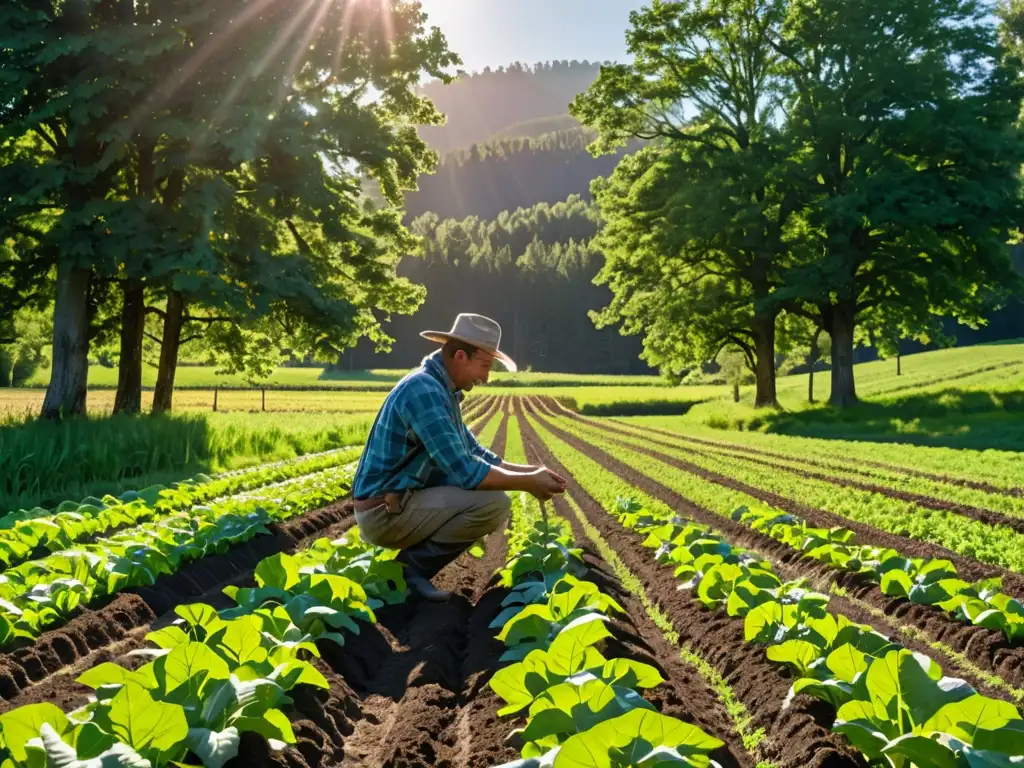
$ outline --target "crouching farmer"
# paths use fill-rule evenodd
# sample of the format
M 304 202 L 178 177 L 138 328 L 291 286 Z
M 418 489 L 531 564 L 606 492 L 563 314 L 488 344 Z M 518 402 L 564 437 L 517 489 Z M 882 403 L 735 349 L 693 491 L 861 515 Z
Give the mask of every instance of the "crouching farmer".
M 488 380 L 495 358 L 515 372 L 515 363 L 499 349 L 501 331 L 498 323 L 482 315 L 459 314 L 450 332 L 425 331 L 421 336 L 444 346 L 424 359 L 421 366 L 402 379 L 388 395 L 373 424 L 355 476 L 353 491 L 355 516 L 364 539 L 380 546 L 402 550 L 398 558 L 406 567 L 406 580 L 411 590 L 427 600 L 446 601 L 452 593 L 436 589 L 429 580 L 481 538 L 505 525 L 512 504 L 507 491 L 526 491 L 543 501 L 565 490 L 566 480 L 543 466 L 512 464 L 482 447 L 462 421 L 461 402 L 465 393 Z

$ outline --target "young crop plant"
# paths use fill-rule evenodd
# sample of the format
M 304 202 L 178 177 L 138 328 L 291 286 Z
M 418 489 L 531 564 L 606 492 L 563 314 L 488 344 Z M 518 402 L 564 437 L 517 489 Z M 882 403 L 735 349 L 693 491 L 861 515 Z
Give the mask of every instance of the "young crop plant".
M 364 543 L 354 530 L 336 541 L 321 539 L 296 556 L 275 555 L 262 561 L 256 570 L 257 588 L 225 590 L 239 605 L 219 613 L 205 603 L 177 606 L 178 621 L 146 636 L 153 646 L 130 654 L 152 659 L 139 668 L 127 668 L 108 661 L 82 673 L 76 681 L 93 689 L 95 695 L 86 705 L 67 713 L 47 702 L 23 706 L 0 715 L 0 755 L 6 768 L 51 766 L 157 768 L 201 763 L 209 768 L 220 768 L 237 754 L 243 732 L 261 734 L 274 750 L 296 741 L 286 710 L 291 703 L 289 692 L 301 684 L 327 689 L 329 683 L 309 660 L 319 656 L 316 639 L 344 642 L 344 632 L 359 633 L 358 621 L 375 622 L 374 607 L 404 600 L 406 588 L 393 552 Z
M 341 498 L 350 488 L 355 466 L 350 464 L 306 476 L 247 495 L 235 496 L 209 506 L 198 506 L 117 532 L 112 536 L 81 544 L 5 570 L 0 581 L 0 648 L 36 639 L 43 630 L 68 618 L 79 607 L 130 588 L 153 585 L 159 576 L 172 574 L 188 563 L 209 555 L 224 553 L 229 547 L 259 535 L 269 535 L 268 523 L 283 521 Z
M 71 547 L 78 542 L 150 520 L 155 520 L 202 505 L 213 504 L 230 496 L 261 489 L 353 463 L 359 456 L 361 449 L 347 448 L 213 478 L 201 475 L 170 487 L 156 485 L 137 491 L 126 491 L 119 497 L 108 495 L 101 498 L 90 497 L 80 502 L 64 501 L 53 511 L 40 508 L 10 512 L 0 520 L 0 563 L 9 568 L 45 552 L 54 552 Z
M 743 618 L 746 641 L 765 646 L 768 659 L 787 666 L 798 678 L 791 688 L 789 700 L 802 692 L 820 698 L 838 710 L 833 729 L 845 735 L 872 763 L 899 768 L 977 768 L 1015 765 L 1024 753 L 1024 721 L 1012 704 L 983 696 L 961 679 L 943 676 L 940 666 L 924 655 L 911 652 L 871 628 L 828 611 L 829 596 L 806 589 L 803 581 L 781 582 L 770 563 L 751 552 L 731 545 L 711 529 L 675 516 L 652 512 L 631 498 L 620 498 L 611 512 L 626 527 L 646 536 L 643 545 L 654 549 L 659 563 L 675 565 L 675 575 L 684 580 L 679 588 L 691 591 L 707 609 L 722 609 L 731 617 Z M 936 574 L 936 585 L 944 581 L 941 561 L 933 561 L 934 565 L 922 575 Z M 824 545 L 804 532 L 792 534 L 813 549 Z M 829 534 L 839 542 L 849 539 L 839 530 L 823 534 L 826 544 Z M 753 513 L 739 510 L 738 518 Z M 873 561 L 865 561 L 868 568 L 877 567 Z
M 611 613 L 624 611 L 613 598 L 603 594 L 596 585 L 578 578 L 584 571 L 580 550 L 573 546 L 570 526 L 560 518 L 541 519 L 525 502 L 523 512 L 515 518 L 510 544 L 511 558 L 500 572 L 503 584 L 512 588 L 502 605 L 506 608 L 491 625 L 508 649 L 501 660 L 514 662 L 495 673 L 488 685 L 507 703 L 498 715 L 525 714 L 525 724 L 510 735 L 521 745 L 522 758 L 501 768 L 691 765 L 700 768 L 718 765 L 708 755 L 723 744 L 694 726 L 659 713 L 638 692 L 664 682 L 656 668 L 627 658 L 607 659 L 599 647 L 611 634 L 606 624 Z
M 1001 591 L 1002 581 L 998 577 L 970 583 L 959 578 L 956 568 L 949 560 L 934 558 L 908 558 L 894 549 L 855 543 L 855 532 L 842 527 L 820 528 L 811 526 L 797 516 L 761 504 L 753 507 L 743 506 L 734 510 L 733 519 L 764 533 L 812 558 L 836 568 L 863 575 L 880 586 L 883 593 L 890 597 L 905 599 L 915 604 L 937 606 L 960 621 L 1002 632 L 1011 644 L 1024 642 L 1024 604 Z

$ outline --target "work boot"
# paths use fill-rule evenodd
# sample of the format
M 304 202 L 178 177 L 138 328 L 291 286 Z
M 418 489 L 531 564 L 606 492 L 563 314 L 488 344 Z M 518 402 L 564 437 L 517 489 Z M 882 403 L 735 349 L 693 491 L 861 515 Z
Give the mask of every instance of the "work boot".
M 396 559 L 405 565 L 405 578 L 407 587 L 422 598 L 434 602 L 446 602 L 453 594 L 449 591 L 437 589 L 430 580 L 447 565 L 453 561 L 468 548 L 471 544 L 445 544 L 426 540 L 400 552 Z

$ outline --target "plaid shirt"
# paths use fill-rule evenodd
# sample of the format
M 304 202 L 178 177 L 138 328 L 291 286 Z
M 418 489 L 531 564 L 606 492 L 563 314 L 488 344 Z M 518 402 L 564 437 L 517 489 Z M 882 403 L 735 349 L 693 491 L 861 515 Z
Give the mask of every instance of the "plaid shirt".
M 472 490 L 483 480 L 492 465 L 500 465 L 503 459 L 481 446 L 462 420 L 461 404 L 464 394 L 456 389 L 442 363 L 439 350 L 424 359 L 422 365 L 402 379 L 388 395 L 371 429 L 355 475 L 353 493 L 355 499 L 375 498 L 385 492 L 449 485 Z M 419 452 L 405 467 L 395 470 L 409 452 L 415 449 Z

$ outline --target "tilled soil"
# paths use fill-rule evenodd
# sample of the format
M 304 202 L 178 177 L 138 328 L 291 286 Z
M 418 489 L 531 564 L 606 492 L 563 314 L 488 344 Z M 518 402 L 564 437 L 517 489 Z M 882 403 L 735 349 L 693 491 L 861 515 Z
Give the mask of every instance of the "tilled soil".
M 724 450 L 744 454 L 738 460 L 767 467 L 803 478 L 825 482 L 841 488 L 848 488 L 871 493 L 875 493 L 924 508 L 957 514 L 994 526 L 1005 526 L 1019 533 L 1024 531 L 1024 518 L 985 508 L 954 502 L 871 482 L 863 482 L 781 464 L 772 457 L 761 455 L 755 450 L 730 447 Z M 587 419 L 583 419 L 588 425 L 636 439 L 637 433 L 613 424 L 600 423 Z M 643 437 L 648 443 L 677 451 L 684 450 L 679 445 L 647 435 Z M 712 459 L 724 454 L 716 453 L 723 449 L 719 445 L 714 451 L 691 449 L 694 453 Z M 706 445 L 708 441 L 698 441 L 680 436 L 679 440 Z
M 378 624 L 326 659 L 353 687 L 361 700 L 363 715 L 345 742 L 343 766 L 492 766 L 515 758 L 517 753 L 502 742 L 508 730 L 496 719 L 500 701 L 485 684 L 495 669 L 503 649 L 488 626 L 500 610 L 507 590 L 496 587 L 494 573 L 505 561 L 506 543 L 504 528 L 488 537 L 486 555 L 479 560 L 465 554 L 445 569 L 433 581 L 437 587 L 455 592 L 448 603 L 434 604 L 414 598 L 404 604 L 378 613 Z M 503 414 L 492 447 L 499 455 L 504 451 L 508 414 Z
M 577 546 L 584 548 L 584 560 L 590 572 L 583 578 L 595 583 L 622 606 L 626 614 L 613 613 L 612 629 L 614 637 L 604 650 L 606 658 L 629 658 L 649 664 L 658 669 L 666 681 L 657 687 L 643 691 L 643 695 L 661 713 L 695 725 L 726 743 L 711 756 L 723 766 L 750 766 L 756 762 L 740 741 L 732 725 L 729 715 L 715 692 L 701 676 L 682 660 L 678 650 L 671 647 L 664 635 L 653 622 L 638 599 L 623 586 L 609 565 L 595 553 L 585 530 L 563 498 L 554 498 L 553 504 L 557 513 L 570 523 Z M 548 463 L 536 440 L 531 437 L 526 440 L 526 451 L 530 461 Z M 525 434 L 529 428 L 524 419 L 520 421 Z
M 623 528 L 603 510 L 599 503 L 569 477 L 569 492 L 587 518 L 618 554 L 626 567 L 640 579 L 650 599 L 668 616 L 681 639 L 720 673 L 752 716 L 752 729 L 764 728 L 767 737 L 759 749 L 763 756 L 783 768 L 801 766 L 816 768 L 865 765 L 862 759 L 841 735 L 829 731 L 835 715 L 825 703 L 808 696 L 797 696 L 787 709 L 783 707 L 792 681 L 787 672 L 768 661 L 763 648 L 745 643 L 742 623 L 721 611 L 709 612 L 686 593 L 678 590 L 676 583 L 643 546 L 641 537 Z M 524 437 L 546 464 L 557 471 L 568 473 L 540 440 L 531 426 L 523 421 Z M 589 451 L 594 460 L 602 460 Z
M 795 461 L 823 469 L 843 471 L 868 475 L 859 471 L 857 467 L 813 459 L 805 456 L 794 456 L 730 442 L 722 442 L 699 438 L 683 433 L 644 424 L 641 428 L 646 432 L 658 434 L 671 438 L 718 449 L 722 448 L 739 452 L 787 461 Z M 883 471 L 919 478 L 942 484 L 976 490 L 992 494 L 1020 498 L 1024 498 L 1024 488 L 999 486 L 983 481 L 924 471 L 908 467 L 895 465 L 883 462 L 857 458 L 857 464 L 879 469 Z M 638 426 L 614 419 L 607 420 L 627 427 Z
M 1024 649 L 1011 646 L 1002 633 L 961 623 L 942 610 L 934 607 L 915 605 L 904 599 L 893 599 L 884 595 L 877 585 L 861 575 L 829 567 L 764 534 L 701 507 L 608 454 L 546 421 L 546 426 L 561 439 L 589 456 L 642 491 L 697 521 L 711 526 L 725 535 L 732 543 L 756 550 L 775 564 L 781 576 L 786 579 L 807 578 L 815 588 L 826 592 L 832 582 L 844 588 L 850 597 L 880 610 L 903 625 L 915 627 L 934 639 L 965 655 L 973 664 L 1000 677 L 1012 686 L 1024 687 Z M 1010 695 L 1002 688 L 994 687 L 961 666 L 956 659 L 915 639 L 903 637 L 899 641 L 907 647 L 931 656 L 949 673 L 954 672 L 987 696 L 1011 700 Z M 832 595 L 832 607 L 852 620 L 870 625 L 883 634 L 891 635 L 891 627 L 856 603 L 840 595 Z
M 738 481 L 725 475 L 706 470 L 680 458 L 660 451 L 617 440 L 615 434 L 608 432 L 608 439 L 640 454 L 648 455 L 674 467 L 720 485 L 745 493 L 770 505 L 804 518 L 813 525 L 821 527 L 841 526 L 854 531 L 861 541 L 892 548 L 910 557 L 937 558 L 947 559 L 954 563 L 963 579 L 976 580 L 998 576 L 1002 578 L 1004 588 L 1009 594 L 1024 595 L 1024 575 L 1005 568 L 971 559 L 938 545 L 909 537 L 896 535 L 827 511 L 809 506 L 793 500 Z M 547 418 L 548 411 L 537 411 L 542 418 Z M 587 443 L 587 451 L 595 451 L 599 449 Z
M 33 644 L 0 654 L 0 713 L 32 701 L 54 701 L 53 697 L 73 686 L 69 676 L 108 659 L 110 654 L 142 645 L 145 633 L 158 624 L 158 617 L 168 614 L 179 604 L 206 598 L 211 600 L 224 599 L 220 592 L 226 586 L 250 579 L 254 567 L 264 558 L 281 551 L 294 551 L 305 542 L 331 531 L 338 535 L 353 522 L 340 502 L 286 522 L 269 526 L 271 536 L 263 535 L 233 546 L 225 554 L 205 557 L 189 564 L 174 574 L 159 577 L 154 586 L 125 590 L 103 605 L 83 609 L 66 624 L 43 633 Z M 47 678 L 65 672 L 51 682 Z

